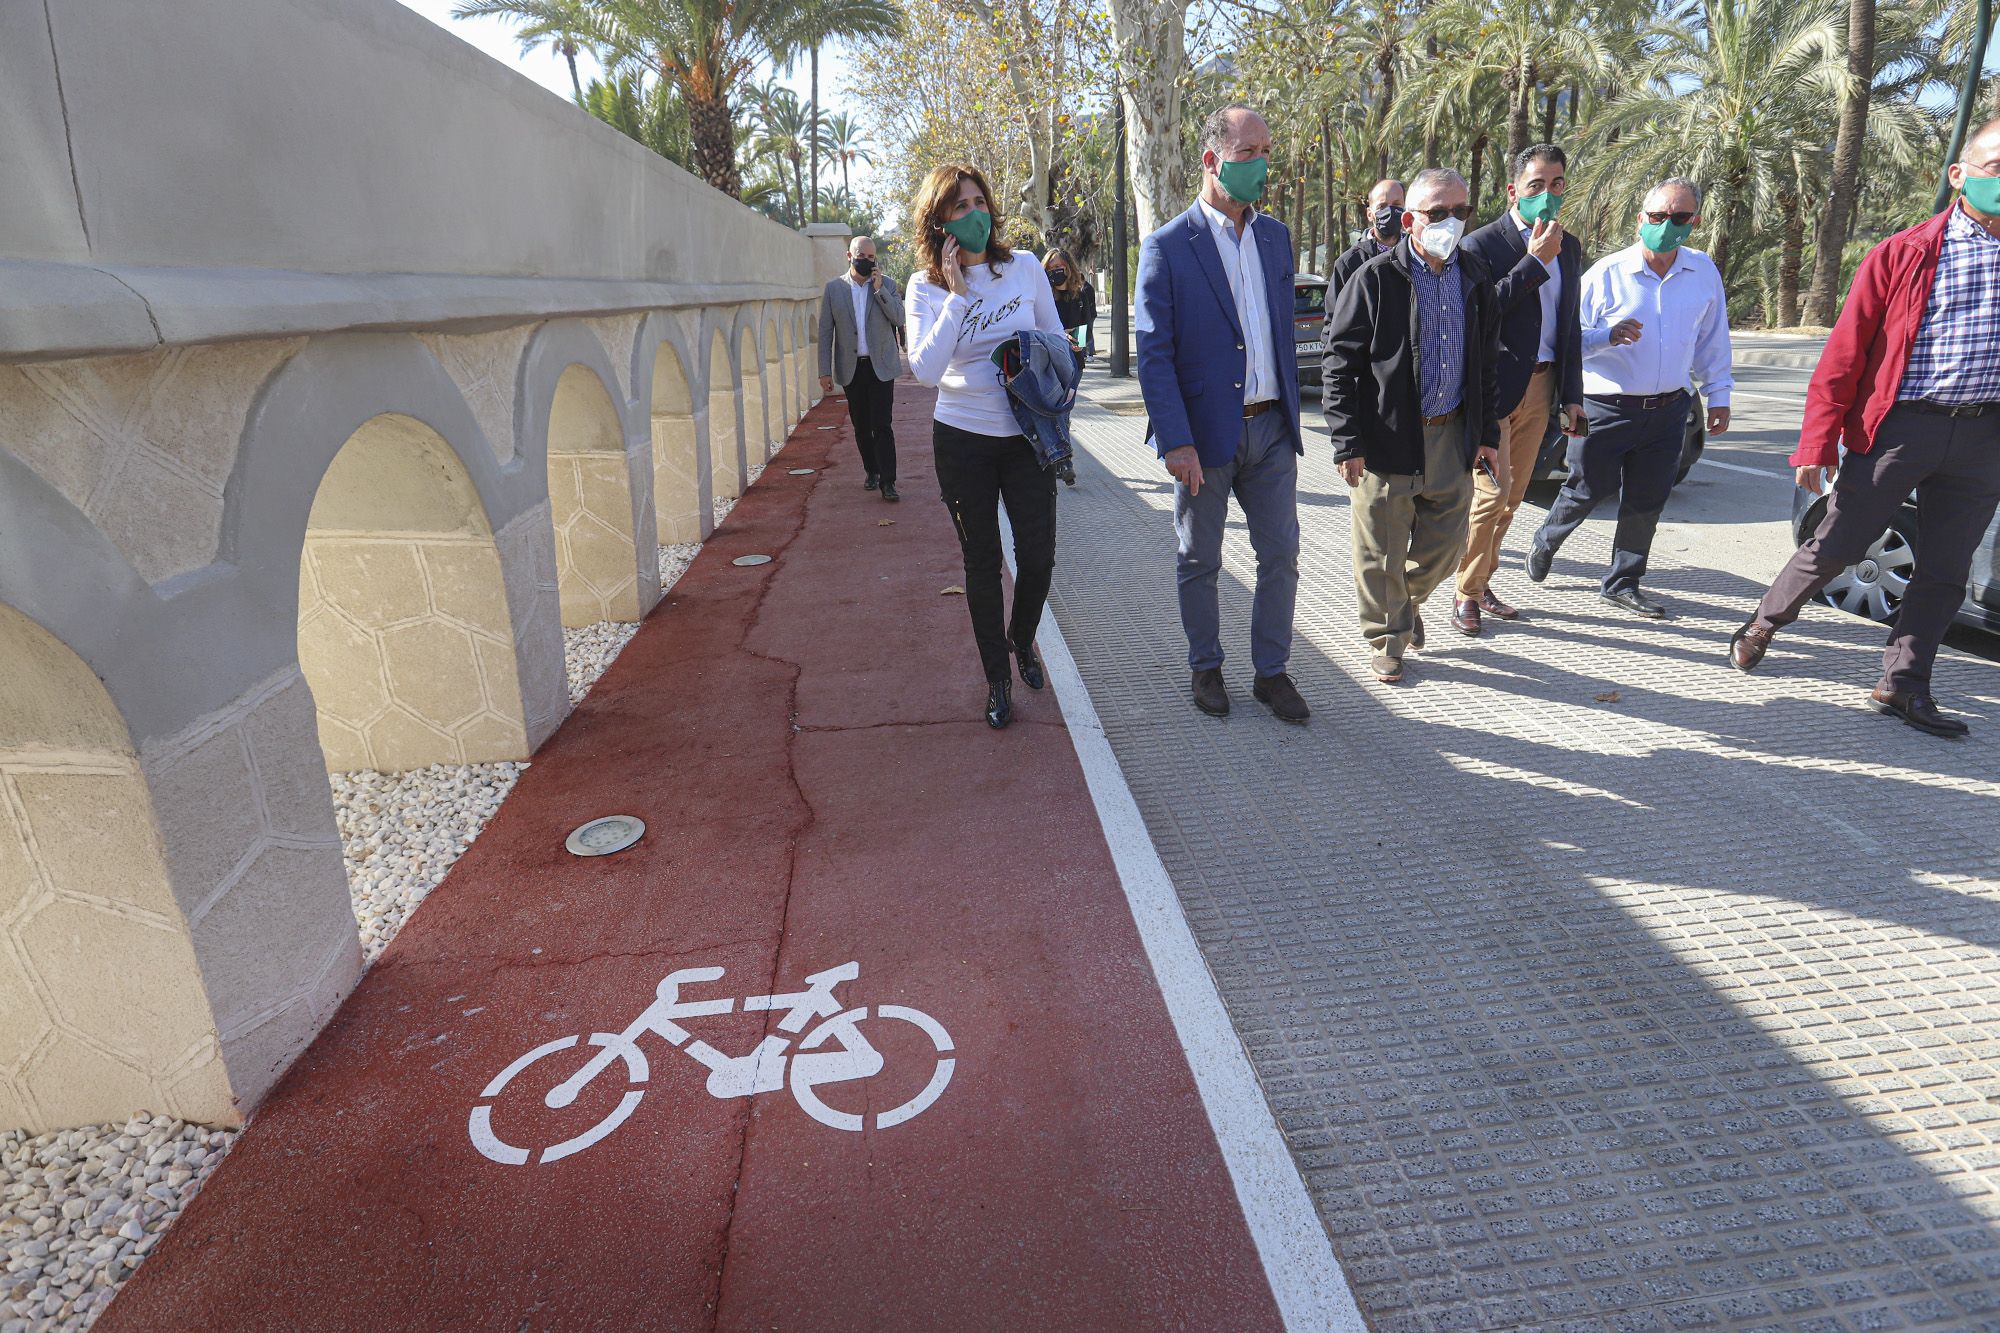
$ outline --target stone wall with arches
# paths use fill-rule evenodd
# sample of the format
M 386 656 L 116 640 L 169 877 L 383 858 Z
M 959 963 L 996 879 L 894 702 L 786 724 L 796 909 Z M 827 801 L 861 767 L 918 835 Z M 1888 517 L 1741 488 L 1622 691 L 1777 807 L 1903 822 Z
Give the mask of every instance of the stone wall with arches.
M 811 339 L 820 286 L 815 242 L 753 213 L 387 0 L 188 0 L 171 20 L 109 0 L 51 0 L 31 25 L 0 23 L 0 98 L 10 106 L 16 185 L 0 198 L 0 542 L 0 1038 L 0 1132 L 117 1120 L 143 1108 L 213 1124 L 241 1119 L 331 1016 L 363 967 L 327 773 L 528 759 L 567 715 L 563 627 L 640 619 L 659 601 L 658 546 L 700 540 L 817 395 Z M 327 181 L 377 181 L 367 201 L 328 193 Z M 199 145 L 179 130 L 194 116 L 209 130 Z M 62 113 L 57 87 L 87 90 Z

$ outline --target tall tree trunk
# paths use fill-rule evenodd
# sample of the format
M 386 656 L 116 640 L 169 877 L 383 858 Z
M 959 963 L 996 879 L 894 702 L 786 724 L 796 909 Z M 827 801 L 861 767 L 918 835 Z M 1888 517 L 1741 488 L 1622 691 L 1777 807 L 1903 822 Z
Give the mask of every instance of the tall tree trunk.
M 1849 0 L 1847 40 L 1847 87 L 1844 92 L 1831 171 L 1831 189 L 1818 229 L 1812 283 L 1806 306 L 1806 320 L 1816 325 L 1831 325 L 1837 316 L 1843 253 L 1859 185 L 1861 161 L 1874 74 L 1876 34 L 1876 0 Z
M 810 140 L 812 189 L 810 213 L 812 222 L 819 222 L 820 166 L 820 108 L 818 94 L 820 45 L 817 39 L 812 45 L 810 59 Z
M 802 176 L 802 155 L 794 153 L 791 162 L 799 202 L 798 215 L 798 226 L 803 227 L 808 215 L 807 197 Z M 817 220 L 815 200 L 813 216 L 813 220 Z
M 1799 323 L 1800 307 L 1800 278 L 1802 269 L 1806 221 L 1799 191 L 1789 186 L 1779 194 L 1778 202 L 1782 228 L 1781 245 L 1777 277 L 1777 321 L 1781 327 L 1794 327 Z
M 1325 242 L 1325 255 L 1321 262 L 1330 267 L 1331 259 L 1336 250 L 1334 228 L 1336 224 L 1335 191 L 1333 183 L 1331 126 L 1327 117 L 1322 115 L 1320 123 L 1321 128 L 1319 162 L 1321 181 L 1321 211 L 1327 231 Z M 1345 206 L 1340 209 L 1340 218 L 1344 222 Z
M 1533 63 L 1524 54 L 1518 68 L 1510 72 L 1506 86 L 1510 96 L 1507 156 L 1509 162 L 1528 145 L 1530 116 L 1535 90 Z
M 1542 142 L 1546 143 L 1554 141 L 1558 109 L 1560 90 L 1552 87 L 1547 93 L 1545 101 L 1542 128 Z
M 1747 170 L 1739 165 L 1729 176 L 1724 186 L 1726 203 L 1721 225 L 1712 233 L 1715 238 L 1709 254 L 1726 287 L 1731 277 L 1728 266 L 1732 250 L 1731 239 L 1738 234 L 1741 226 L 1745 195 Z
M 1477 212 L 1480 195 L 1483 159 L 1488 142 L 1488 136 L 1482 133 L 1474 142 L 1471 148 L 1468 179 L 1469 191 L 1469 201 L 1475 211 L 1475 217 L 1467 229 L 1478 224 Z
M 1570 85 L 1570 93 L 1567 118 L 1569 131 L 1573 136 L 1576 130 L 1580 97 L 1580 84 L 1574 81 Z
M 1427 169 L 1438 165 L 1438 147 L 1439 135 L 1434 121 L 1427 117 L 1422 142 L 1422 166 Z M 1438 42 L 1434 33 L 1426 36 L 1425 44 L 1427 63 L 1432 66 L 1436 65 L 1439 53 Z
M 581 87 L 577 63 L 577 45 L 573 40 L 563 39 L 559 44 L 559 48 L 567 63 L 572 82 L 575 101 L 580 105 L 583 101 L 583 91 Z
M 741 198 L 741 179 L 736 160 L 734 128 L 726 99 L 717 97 L 700 97 L 686 96 L 685 101 L 689 116 L 690 136 L 695 173 L 712 186 L 733 198 Z
M 1124 93 L 1131 188 L 1140 236 L 1147 235 L 1187 206 L 1181 131 L 1184 84 L 1190 72 L 1185 43 L 1187 0 L 1110 0 L 1111 21 Z

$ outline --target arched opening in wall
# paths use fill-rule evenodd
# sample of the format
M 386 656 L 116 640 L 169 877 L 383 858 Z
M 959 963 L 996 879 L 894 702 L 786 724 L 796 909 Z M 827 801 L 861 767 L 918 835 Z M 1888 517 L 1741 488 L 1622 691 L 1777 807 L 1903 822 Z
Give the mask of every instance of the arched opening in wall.
M 795 311 L 791 319 L 793 362 L 796 369 L 795 382 L 797 386 L 797 412 L 802 417 L 812 403 L 812 387 L 816 382 L 816 364 L 810 360 L 806 328 L 806 315 L 801 311 Z
M 759 469 L 768 459 L 770 434 L 766 422 L 766 399 L 768 386 L 757 344 L 753 326 L 746 326 L 739 335 L 739 372 L 741 376 L 746 467 Z
M 819 347 L 819 336 L 818 321 L 809 315 L 801 315 L 804 343 L 804 354 L 809 365 L 814 370 L 814 376 L 808 380 L 808 404 L 816 404 L 822 396 L 818 383 L 817 374 Z
M 655 509 L 661 545 L 700 541 L 699 428 L 694 416 L 690 385 L 679 354 L 668 344 L 662 343 L 655 357 L 652 384 L 651 423 Z
M 0 815 L 0 1131 L 23 1127 L 31 1133 L 123 1119 L 142 1106 L 205 1123 L 233 1122 L 237 1117 L 185 916 L 171 889 L 149 789 L 122 716 L 90 666 L 25 614 L 0 607 Z
M 309 520 L 300 570 L 299 659 L 316 706 L 321 745 L 330 771 L 401 771 L 439 763 L 464 764 L 529 757 L 516 630 L 495 537 L 473 483 L 449 444 L 423 423 L 397 414 L 370 419 L 345 442 L 319 485 Z
M 713 338 L 709 354 L 708 382 L 709 386 L 708 431 L 712 495 L 717 500 L 732 499 L 740 494 L 742 486 L 740 463 L 742 437 L 739 431 L 738 398 L 727 338 L 718 330 Z
M 766 363 L 765 371 L 769 388 L 769 451 L 773 452 L 782 447 L 788 437 L 795 414 L 792 408 L 793 393 L 790 369 L 786 363 L 784 353 L 785 345 L 778 321 L 772 317 L 765 322 L 764 344 Z
M 556 538 L 558 577 L 563 625 L 572 628 L 608 621 L 637 621 L 644 613 L 638 582 L 643 567 L 654 562 L 639 559 L 642 546 L 650 553 L 656 546 L 652 533 L 638 540 L 629 461 L 619 415 L 601 379 L 584 365 L 570 365 L 560 375 L 551 408 L 548 432 L 549 491 Z

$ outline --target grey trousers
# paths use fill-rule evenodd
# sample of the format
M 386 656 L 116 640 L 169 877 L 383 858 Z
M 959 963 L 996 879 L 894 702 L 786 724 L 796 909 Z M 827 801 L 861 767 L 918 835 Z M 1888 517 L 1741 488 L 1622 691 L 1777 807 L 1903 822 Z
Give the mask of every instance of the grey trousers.
M 1418 609 L 1441 582 L 1457 569 L 1466 548 L 1474 485 L 1459 445 L 1464 423 L 1456 418 L 1440 425 L 1424 427 L 1425 472 L 1415 475 L 1366 472 L 1352 493 L 1353 563 L 1361 631 L 1375 653 L 1400 660 L 1410 640 Z
M 1899 405 L 1884 418 L 1870 453 L 1845 455 L 1827 510 L 1816 534 L 1795 551 L 1758 606 L 1757 619 L 1777 628 L 1795 621 L 1802 604 L 1867 552 L 1914 490 L 1918 509 L 1917 566 L 1890 629 L 1881 684 L 1894 691 L 1927 693 L 1938 645 L 1964 598 L 1971 562 L 2000 502 L 2000 414 L 1964 419 L 1926 414 Z
M 1175 487 L 1175 521 L 1178 540 L 1177 575 L 1179 605 L 1192 671 L 1220 668 L 1225 658 L 1221 647 L 1218 586 L 1223 535 L 1230 495 L 1234 494 L 1243 511 L 1257 562 L 1257 580 L 1252 604 L 1251 641 L 1253 666 L 1260 678 L 1284 673 L 1289 658 L 1297 587 L 1300 532 L 1297 510 L 1297 462 L 1292 431 L 1283 410 L 1269 410 L 1244 422 L 1234 458 L 1224 465 L 1204 468 L 1200 491 L 1192 496 L 1178 480 Z

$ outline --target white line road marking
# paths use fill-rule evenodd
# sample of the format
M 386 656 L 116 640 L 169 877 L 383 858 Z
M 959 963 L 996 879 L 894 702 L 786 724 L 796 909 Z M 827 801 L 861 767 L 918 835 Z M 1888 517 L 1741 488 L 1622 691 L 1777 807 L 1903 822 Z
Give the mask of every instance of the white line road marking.
M 1751 475 L 1780 480 L 1792 483 L 1794 479 L 1789 470 L 1782 471 L 1771 468 L 1760 468 L 1720 461 L 1703 457 L 1697 460 L 1697 465 L 1718 468 Z
M 1186 920 L 1177 894 L 1155 847 L 1054 616 L 1045 614 L 1039 633 L 1045 670 L 1058 700 L 1131 911 L 1285 1325 L 1302 1333 L 1365 1333 L 1366 1326 L 1323 1225 Z M 1009 570 L 1013 570 L 1013 536 L 1003 514 Z

